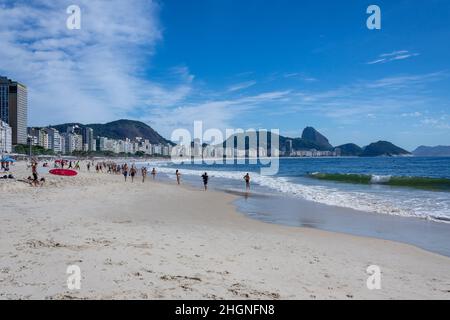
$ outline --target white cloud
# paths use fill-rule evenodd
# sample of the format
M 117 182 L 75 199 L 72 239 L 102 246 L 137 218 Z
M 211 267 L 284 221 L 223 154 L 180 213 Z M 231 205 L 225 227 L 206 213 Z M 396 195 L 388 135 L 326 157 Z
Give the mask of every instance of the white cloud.
M 68 1 L 37 0 L 33 1 L 18 1 L 11 5 L 10 1 L 0 0 L 0 74 L 4 75 L 26 84 L 29 90 L 30 125 L 39 125 L 70 121 L 88 122 L 113 120 L 119 117 L 124 117 L 138 107 L 147 112 L 156 105 L 173 105 L 182 100 L 190 91 L 193 78 L 186 67 L 173 69 L 173 77 L 177 77 L 177 83 L 169 86 L 163 85 L 144 76 L 142 66 L 146 65 L 154 53 L 155 44 L 162 40 L 162 32 L 158 19 L 159 7 L 157 2 L 149 0 L 124 1 L 120 0 L 102 1 L 77 0 L 81 9 L 81 30 L 67 30 L 66 25 L 66 8 L 72 3 Z
M 380 121 L 392 119 L 396 116 L 409 117 L 418 117 L 422 115 L 419 111 L 410 112 L 410 110 L 424 110 L 431 105 L 442 105 L 442 101 L 429 93 L 429 87 L 433 82 L 441 80 L 448 75 L 444 72 L 436 72 L 427 74 L 393 76 L 370 81 L 358 81 L 329 90 L 321 91 L 294 91 L 287 97 L 290 101 L 283 104 L 283 108 L 280 112 L 287 114 L 288 110 L 293 114 L 304 114 L 331 119 L 339 123 L 357 123 L 368 118 L 376 118 Z
M 233 92 L 243 90 L 253 86 L 256 84 L 256 81 L 246 81 L 248 82 L 243 82 L 236 84 L 233 85 L 228 88 L 229 93 L 230 92 Z
M 389 63 L 387 62 L 402 60 L 421 55 L 418 53 L 412 53 L 406 50 L 398 50 L 400 51 L 396 51 L 389 53 L 380 54 L 377 58 L 377 59 L 367 62 L 367 64 L 371 65 L 376 64 L 380 64 Z
M 422 115 L 422 113 L 417 111 L 416 112 L 404 113 L 401 114 L 401 117 L 421 117 Z
M 233 99 L 221 99 L 196 103 L 187 103 L 179 107 L 173 108 L 156 108 L 153 112 L 151 118 L 145 119 L 153 126 L 159 129 L 165 136 L 170 137 L 171 131 L 176 128 L 183 128 L 190 129 L 193 125 L 194 121 L 203 121 L 204 128 L 217 128 L 223 130 L 229 128 L 234 128 L 233 121 L 242 116 L 247 112 L 253 111 L 258 108 L 267 104 L 273 104 L 281 101 L 290 95 L 291 91 L 274 91 L 270 92 L 264 92 L 256 95 L 240 97 Z

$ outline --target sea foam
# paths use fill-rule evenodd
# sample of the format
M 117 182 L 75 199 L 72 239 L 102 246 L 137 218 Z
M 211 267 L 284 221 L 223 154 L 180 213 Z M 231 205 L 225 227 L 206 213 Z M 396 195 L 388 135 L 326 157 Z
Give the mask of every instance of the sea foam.
M 369 212 L 410 217 L 414 217 L 439 221 L 440 222 L 447 222 L 450 218 L 450 206 L 449 202 L 445 197 L 441 199 L 438 197 L 430 198 L 422 197 L 427 191 L 419 191 L 400 197 L 398 193 L 388 196 L 387 194 L 373 193 L 365 191 L 343 190 L 337 187 L 330 186 L 310 185 L 294 182 L 288 177 L 262 176 L 257 173 L 251 173 L 252 178 L 251 181 L 261 186 L 280 193 L 323 204 L 342 207 Z M 208 173 L 211 178 L 228 179 L 235 181 L 244 181 L 243 178 L 246 172 L 234 171 L 214 171 L 208 170 Z M 158 167 L 159 172 L 173 176 L 175 169 L 159 162 Z M 196 176 L 200 176 L 202 171 L 198 170 L 185 169 L 181 170 L 182 175 Z M 391 177 L 386 176 L 377 176 L 376 181 L 385 181 Z M 430 197 L 435 195 L 428 194 Z

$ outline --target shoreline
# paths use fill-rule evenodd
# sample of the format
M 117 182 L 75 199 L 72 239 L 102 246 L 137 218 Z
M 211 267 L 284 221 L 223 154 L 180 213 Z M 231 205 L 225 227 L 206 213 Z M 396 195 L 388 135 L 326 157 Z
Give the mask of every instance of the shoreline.
M 450 299 L 450 259 L 406 244 L 306 228 L 282 226 L 258 221 L 237 211 L 234 204 L 238 197 L 217 191 L 204 192 L 189 186 L 177 186 L 169 183 L 148 181 L 143 185 L 138 176 L 134 184 L 124 184 L 122 176 L 81 172 L 79 176 L 72 180 L 49 177 L 47 186 L 37 189 L 21 185 L 0 194 L 4 210 L 0 214 L 1 224 L 0 231 L 8 237 L 0 244 L 0 299 L 22 298 L 31 299 L 250 299 Z M 65 285 L 67 277 L 65 268 L 71 264 L 79 264 L 83 275 L 81 292 L 69 291 Z M 366 285 L 366 268 L 374 263 L 382 269 L 382 290 L 367 290 Z M 19 190 L 23 192 L 19 200 L 13 194 Z
M 245 197 L 244 193 L 229 192 L 240 196 L 235 203 L 239 212 L 256 220 L 271 224 L 313 229 L 362 237 L 392 241 L 413 246 L 423 250 L 445 256 L 450 258 L 450 249 L 448 245 L 450 238 L 450 225 L 442 221 L 430 220 L 420 217 L 399 216 L 369 212 L 324 204 L 277 194 L 269 195 L 259 194 L 255 196 Z M 418 239 L 417 235 L 424 235 Z

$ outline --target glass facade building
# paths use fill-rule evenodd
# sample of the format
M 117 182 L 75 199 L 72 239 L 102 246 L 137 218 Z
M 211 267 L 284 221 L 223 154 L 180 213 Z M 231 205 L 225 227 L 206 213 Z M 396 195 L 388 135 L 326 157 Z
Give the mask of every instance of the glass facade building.
M 27 144 L 27 134 L 28 112 L 28 98 L 26 86 L 11 80 L 5 77 L 0 77 L 0 118 L 12 128 L 12 145 L 21 144 Z

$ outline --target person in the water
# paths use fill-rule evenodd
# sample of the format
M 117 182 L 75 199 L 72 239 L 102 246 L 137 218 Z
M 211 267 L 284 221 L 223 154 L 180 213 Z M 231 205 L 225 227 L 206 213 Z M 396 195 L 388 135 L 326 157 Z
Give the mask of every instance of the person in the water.
M 244 178 L 246 185 L 246 190 L 250 190 L 250 176 L 248 172 L 244 177 Z

